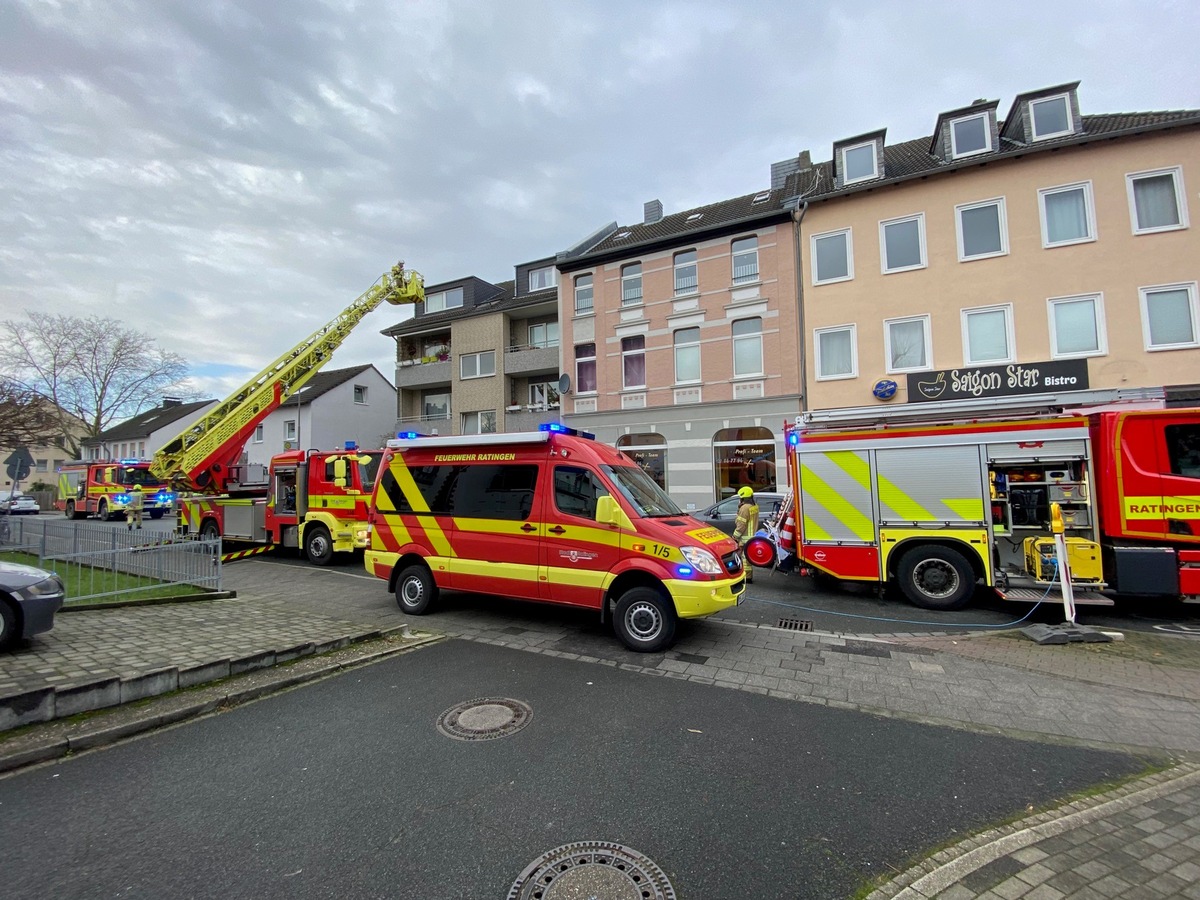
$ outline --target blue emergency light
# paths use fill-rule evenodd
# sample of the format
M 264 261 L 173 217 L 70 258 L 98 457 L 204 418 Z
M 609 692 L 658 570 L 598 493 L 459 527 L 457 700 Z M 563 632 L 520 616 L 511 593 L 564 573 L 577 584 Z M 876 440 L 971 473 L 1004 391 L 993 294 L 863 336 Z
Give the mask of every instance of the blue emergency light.
M 424 435 L 414 431 L 409 431 L 405 432 L 401 432 L 397 433 L 397 439 L 408 440 L 423 437 Z
M 580 437 L 585 439 L 594 440 L 595 436 L 593 433 L 581 431 L 557 422 L 548 422 L 540 425 L 538 430 L 548 432 Z
M 355 451 L 357 450 L 357 442 L 352 440 L 344 441 L 344 450 L 348 452 Z
M 788 433 L 787 439 L 788 443 L 793 447 L 798 446 L 799 442 L 799 436 L 798 432 L 792 432 Z

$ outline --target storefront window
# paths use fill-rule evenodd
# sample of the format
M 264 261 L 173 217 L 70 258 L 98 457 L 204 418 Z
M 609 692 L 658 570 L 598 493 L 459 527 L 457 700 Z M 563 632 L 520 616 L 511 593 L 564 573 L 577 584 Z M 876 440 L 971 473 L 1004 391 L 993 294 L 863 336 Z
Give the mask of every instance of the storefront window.
M 717 432 L 713 441 L 714 463 L 714 479 L 717 500 L 733 496 L 740 487 L 749 486 L 756 491 L 777 491 L 775 437 L 769 429 L 761 427 L 723 429 Z
M 619 436 L 615 445 L 647 473 L 662 489 L 666 491 L 666 480 L 665 475 L 667 446 L 662 434 L 652 433 L 628 434 Z

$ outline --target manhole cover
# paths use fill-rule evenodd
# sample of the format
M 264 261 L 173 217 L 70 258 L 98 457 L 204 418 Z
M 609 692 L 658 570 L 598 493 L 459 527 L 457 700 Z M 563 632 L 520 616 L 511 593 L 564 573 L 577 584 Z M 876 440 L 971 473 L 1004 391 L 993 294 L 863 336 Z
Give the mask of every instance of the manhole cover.
M 480 698 L 456 705 L 441 714 L 436 723 L 439 731 L 447 736 L 458 740 L 473 741 L 489 740 L 510 735 L 522 729 L 532 719 L 532 710 L 528 705 L 516 700 L 504 698 Z
M 784 629 L 802 631 L 813 631 L 814 625 L 812 621 L 796 619 L 797 618 L 781 618 L 777 627 Z
M 676 894 L 665 874 L 653 861 L 633 849 L 618 844 L 605 842 L 578 842 L 562 846 L 546 853 L 525 869 L 509 891 L 506 900 L 629 900 L 676 900 Z

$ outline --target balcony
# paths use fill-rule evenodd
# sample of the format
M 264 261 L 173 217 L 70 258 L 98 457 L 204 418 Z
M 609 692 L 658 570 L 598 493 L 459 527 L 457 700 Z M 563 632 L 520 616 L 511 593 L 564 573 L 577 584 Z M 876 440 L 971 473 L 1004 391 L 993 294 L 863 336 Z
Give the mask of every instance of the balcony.
M 451 413 L 447 412 L 446 414 L 421 415 L 405 416 L 396 420 L 395 432 L 408 431 L 416 431 L 424 435 L 439 434 L 450 434 L 454 431 L 451 426 Z
M 549 407 L 519 406 L 505 408 L 502 431 L 510 433 L 537 431 L 542 423 L 561 421 L 561 416 L 558 404 L 553 404 Z
M 559 366 L 559 346 L 557 342 L 541 345 L 518 345 L 507 347 L 504 360 L 504 371 L 506 375 L 517 375 L 547 372 L 557 373 Z
M 398 361 L 396 371 L 396 388 L 401 389 L 410 389 L 436 386 L 450 383 L 452 376 L 451 362 L 448 356 L 443 360 L 435 356 L 409 361 Z

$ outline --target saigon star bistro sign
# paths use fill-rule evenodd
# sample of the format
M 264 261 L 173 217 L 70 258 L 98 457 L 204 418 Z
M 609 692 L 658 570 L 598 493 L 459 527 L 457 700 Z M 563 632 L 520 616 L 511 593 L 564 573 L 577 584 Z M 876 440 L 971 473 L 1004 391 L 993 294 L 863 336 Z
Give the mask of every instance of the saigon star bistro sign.
M 1065 391 L 1083 390 L 1089 388 L 1087 360 L 1080 359 L 943 370 L 908 374 L 907 378 L 908 402 L 919 402 L 983 398 L 1029 394 L 1054 393 Z

